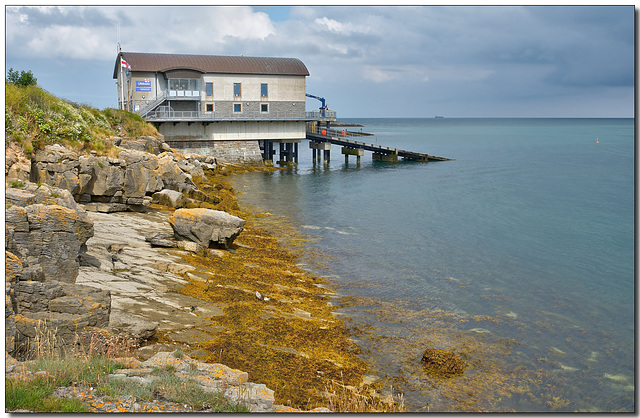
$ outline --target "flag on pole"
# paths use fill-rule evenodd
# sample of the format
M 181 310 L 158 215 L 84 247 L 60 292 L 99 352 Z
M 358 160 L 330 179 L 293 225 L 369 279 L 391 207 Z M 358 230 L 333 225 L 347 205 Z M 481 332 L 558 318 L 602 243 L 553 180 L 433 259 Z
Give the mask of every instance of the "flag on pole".
M 131 69 L 131 66 L 124 60 L 125 59 L 121 57 L 121 65 L 129 70 Z

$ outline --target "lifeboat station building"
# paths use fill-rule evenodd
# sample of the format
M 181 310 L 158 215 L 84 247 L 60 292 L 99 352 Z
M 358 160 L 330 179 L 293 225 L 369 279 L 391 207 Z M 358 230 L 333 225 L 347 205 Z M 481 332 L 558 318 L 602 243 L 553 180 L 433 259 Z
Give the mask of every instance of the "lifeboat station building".
M 280 58 L 119 52 L 116 61 L 113 76 L 117 81 L 119 107 L 137 114 L 156 126 L 168 144 L 184 153 L 190 152 L 214 156 L 222 161 L 263 164 L 263 160 L 272 160 L 279 147 L 280 161 L 297 161 L 298 145 L 306 136 L 306 122 L 315 119 L 305 111 L 306 78 L 310 72 L 300 60 L 293 58 Z

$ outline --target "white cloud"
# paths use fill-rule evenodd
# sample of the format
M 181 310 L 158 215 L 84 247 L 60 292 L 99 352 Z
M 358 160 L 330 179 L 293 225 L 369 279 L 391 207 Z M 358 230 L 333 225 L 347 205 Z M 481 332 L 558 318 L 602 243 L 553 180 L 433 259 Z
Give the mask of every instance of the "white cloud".
M 14 57 L 112 60 L 115 56 L 118 27 L 119 22 L 120 41 L 124 49 L 148 52 L 216 53 L 216 49 L 221 50 L 229 38 L 244 41 L 263 40 L 274 33 L 274 27 L 267 14 L 253 11 L 249 6 L 219 8 L 186 6 L 182 8 L 172 7 L 129 7 L 125 6 L 95 7 L 68 6 L 40 8 L 33 7 L 7 8 L 7 31 L 6 46 L 8 54 Z M 108 21 L 107 25 L 97 26 L 95 12 Z
M 403 101 L 411 96 L 428 97 L 430 102 L 464 97 L 464 102 L 473 102 L 472 94 L 477 94 L 483 103 L 502 100 L 512 94 L 530 100 L 543 94 L 558 94 L 604 87 L 633 89 L 634 7 L 530 7 L 406 6 L 372 7 L 293 6 L 281 15 L 288 18 L 271 20 L 267 14 L 247 6 L 117 6 L 102 7 L 6 7 L 6 62 L 8 67 L 34 60 L 95 60 L 104 63 L 106 75 L 111 72 L 115 56 L 117 26 L 119 22 L 122 47 L 125 51 L 297 57 L 306 64 L 311 74 L 307 82 L 319 94 L 333 94 L 332 105 L 347 107 L 350 102 L 361 101 L 363 109 L 374 99 L 366 97 L 368 84 L 391 95 L 403 90 Z M 362 89 L 360 95 L 349 94 L 349 89 Z

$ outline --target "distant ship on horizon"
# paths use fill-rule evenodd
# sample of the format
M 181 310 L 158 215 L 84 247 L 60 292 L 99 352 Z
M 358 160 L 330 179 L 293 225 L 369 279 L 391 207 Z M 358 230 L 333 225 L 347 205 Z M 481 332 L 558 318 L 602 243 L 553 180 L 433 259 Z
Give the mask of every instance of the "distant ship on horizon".
M 436 115 L 435 118 L 437 119 L 444 118 L 444 116 Z

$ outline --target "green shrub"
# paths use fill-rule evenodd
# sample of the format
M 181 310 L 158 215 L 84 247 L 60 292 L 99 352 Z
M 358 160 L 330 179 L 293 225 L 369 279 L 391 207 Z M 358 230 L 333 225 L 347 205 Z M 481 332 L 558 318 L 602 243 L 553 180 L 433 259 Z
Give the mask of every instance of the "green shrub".
M 13 70 L 13 68 L 8 69 L 7 82 L 17 85 L 24 86 L 28 86 L 33 85 L 34 87 L 37 83 L 37 80 L 31 71 L 25 71 L 23 70 L 19 72 Z

